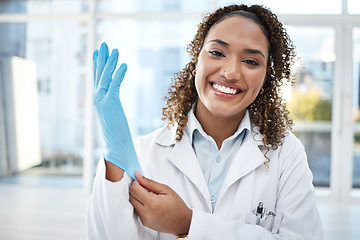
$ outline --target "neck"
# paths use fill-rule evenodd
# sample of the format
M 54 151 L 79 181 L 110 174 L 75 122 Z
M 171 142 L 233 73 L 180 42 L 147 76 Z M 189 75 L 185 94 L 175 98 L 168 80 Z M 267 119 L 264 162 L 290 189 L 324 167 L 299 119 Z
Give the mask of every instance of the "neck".
M 239 118 L 239 115 L 233 116 L 217 116 L 209 112 L 206 108 L 200 111 L 196 110 L 195 114 L 205 133 L 212 137 L 215 141 L 217 145 L 218 149 L 220 149 L 224 140 L 228 138 L 234 134 L 238 128 L 238 127 L 244 116 L 244 112 Z

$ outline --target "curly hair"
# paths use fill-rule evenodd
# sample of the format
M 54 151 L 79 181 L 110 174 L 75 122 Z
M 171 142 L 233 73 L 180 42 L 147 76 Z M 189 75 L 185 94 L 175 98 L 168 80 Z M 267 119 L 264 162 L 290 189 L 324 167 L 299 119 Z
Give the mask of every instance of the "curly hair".
M 223 20 L 232 16 L 237 15 L 249 18 L 258 24 L 268 39 L 269 45 L 269 53 L 268 66 L 270 70 L 267 75 L 263 88 L 254 101 L 248 107 L 253 126 L 257 126 L 261 135 L 262 135 L 264 144 L 267 150 L 265 156 L 269 163 L 270 159 L 266 155 L 270 148 L 275 149 L 282 145 L 282 139 L 285 137 L 287 130 L 292 128 L 293 123 L 289 116 L 289 112 L 284 101 L 281 96 L 280 88 L 285 82 L 294 83 L 294 79 L 291 70 L 296 55 L 293 44 L 278 18 L 268 9 L 259 5 L 231 5 L 219 9 L 212 13 L 205 16 L 203 20 L 198 26 L 197 32 L 193 40 L 187 47 L 187 51 L 190 55 L 191 59 L 181 71 L 175 74 L 167 96 L 165 98 L 167 106 L 162 109 L 162 120 L 168 120 L 168 126 L 177 124 L 176 135 L 177 133 L 177 141 L 181 141 L 188 119 L 188 113 L 198 97 L 195 87 L 195 72 L 197 60 L 204 43 L 205 38 L 212 27 Z

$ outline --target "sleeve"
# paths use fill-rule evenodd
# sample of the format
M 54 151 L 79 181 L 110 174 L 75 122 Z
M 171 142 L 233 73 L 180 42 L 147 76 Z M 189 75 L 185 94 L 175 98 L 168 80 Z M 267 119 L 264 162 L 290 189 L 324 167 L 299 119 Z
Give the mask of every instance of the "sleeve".
M 287 147 L 282 149 L 281 160 L 283 164 L 281 174 L 279 180 L 279 187 L 277 197 L 276 208 L 280 210 L 283 216 L 279 230 L 280 235 L 289 236 L 295 235 L 300 237 L 293 239 L 323 239 L 323 229 L 320 217 L 316 205 L 315 190 L 312 183 L 313 179 L 312 173 L 309 167 L 305 150 L 303 146 L 299 140 L 293 136 L 288 143 L 284 142 Z
M 133 207 L 129 201 L 129 189 L 132 179 L 125 172 L 123 179 L 117 182 L 111 182 L 105 179 L 105 166 L 104 159 L 101 159 L 98 165 L 92 193 L 89 200 L 87 208 L 86 225 L 87 235 L 87 239 L 100 239 L 102 240 L 109 239 L 113 240 L 118 239 L 148 239 L 145 235 L 144 228 L 141 224 L 139 219 L 134 213 Z
M 267 231 L 264 227 L 254 224 L 249 224 L 239 220 L 224 220 L 212 214 L 196 210 L 193 210 L 193 215 L 188 237 L 189 240 L 198 239 L 214 240 L 218 239 L 245 240 L 269 239 L 278 240 L 323 240 L 323 231 L 321 221 L 316 207 L 315 198 L 315 192 L 312 183 L 312 174 L 308 166 L 306 154 L 301 143 L 296 139 L 298 141 L 291 141 L 294 146 L 288 146 L 287 150 L 283 149 L 279 155 L 281 163 L 281 172 L 279 179 L 276 203 L 276 212 L 282 217 L 277 219 L 272 223 L 277 230 L 273 231 Z

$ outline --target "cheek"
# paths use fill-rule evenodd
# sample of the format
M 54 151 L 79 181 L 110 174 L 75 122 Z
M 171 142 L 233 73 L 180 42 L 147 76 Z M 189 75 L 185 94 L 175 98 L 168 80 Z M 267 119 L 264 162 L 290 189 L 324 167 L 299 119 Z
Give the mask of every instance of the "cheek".
M 202 65 L 204 64 L 199 63 L 196 68 L 195 82 L 195 86 L 202 86 L 204 85 L 206 80 L 207 72 L 206 66 Z
M 197 71 L 197 77 L 199 77 L 203 78 L 214 72 L 216 68 L 216 63 L 215 65 L 214 60 L 209 57 L 206 52 L 202 51 L 201 51 L 199 55 L 196 67 Z
M 251 94 L 253 95 L 257 95 L 259 91 L 260 91 L 262 87 L 265 82 L 265 78 L 264 74 L 259 74 L 256 76 L 254 76 L 253 81 L 250 81 L 249 84 L 250 89 L 252 89 Z
M 204 81 L 202 79 L 201 73 L 197 71 L 197 73 L 195 77 L 195 89 L 198 95 L 201 95 L 201 91 L 204 87 Z

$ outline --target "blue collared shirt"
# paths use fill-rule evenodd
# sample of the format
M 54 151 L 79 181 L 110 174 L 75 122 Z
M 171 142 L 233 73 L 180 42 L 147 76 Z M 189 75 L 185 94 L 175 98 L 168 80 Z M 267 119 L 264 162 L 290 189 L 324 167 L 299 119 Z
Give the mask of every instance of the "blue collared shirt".
M 221 149 L 218 148 L 213 138 L 205 133 L 201 125 L 194 114 L 193 108 L 188 115 L 188 121 L 186 130 L 195 153 L 199 162 L 207 184 L 211 198 L 212 210 L 213 212 L 217 201 L 220 190 L 228 170 L 236 154 L 244 141 L 250 133 L 251 125 L 250 117 L 247 110 L 246 113 L 237 130 L 232 136 L 223 141 Z

